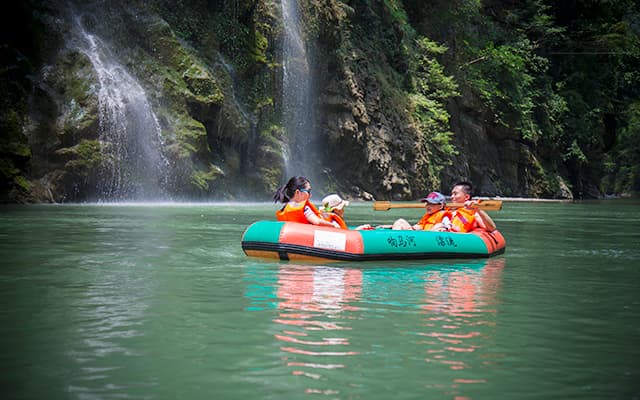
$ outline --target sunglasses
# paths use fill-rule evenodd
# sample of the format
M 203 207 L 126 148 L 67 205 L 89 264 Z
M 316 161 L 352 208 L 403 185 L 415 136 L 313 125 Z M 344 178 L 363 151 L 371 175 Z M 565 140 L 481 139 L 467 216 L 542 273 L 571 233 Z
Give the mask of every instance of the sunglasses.
M 310 194 L 311 194 L 311 189 L 306 189 L 302 188 L 304 189 L 297 189 L 301 192 L 304 192 Z

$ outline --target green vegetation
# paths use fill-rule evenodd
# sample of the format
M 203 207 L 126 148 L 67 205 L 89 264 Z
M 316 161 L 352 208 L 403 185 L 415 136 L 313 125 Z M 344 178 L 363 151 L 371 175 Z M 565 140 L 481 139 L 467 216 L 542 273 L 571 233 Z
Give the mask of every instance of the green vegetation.
M 533 54 L 530 41 L 525 40 L 519 43 L 497 46 L 492 42 L 487 43 L 485 47 L 479 49 L 471 48 L 470 52 L 477 62 L 461 67 L 466 73 L 465 80 L 479 95 L 494 112 L 494 122 L 519 131 L 524 139 L 537 139 L 539 133 L 536 128 L 536 124 L 533 119 L 534 107 L 542 100 L 540 91 L 534 87 L 536 74 L 545 70 L 547 65 L 546 60 Z
M 315 120 L 324 143 L 316 165 L 332 164 L 326 188 L 351 194 L 408 198 L 444 184 L 455 176 L 470 175 L 471 180 L 488 177 L 488 187 L 506 195 L 598 197 L 604 194 L 638 194 L 640 187 L 640 6 L 637 1 L 463 0 L 301 0 L 300 4 L 314 92 Z M 111 45 L 110 52 L 141 82 L 158 117 L 167 158 L 172 166 L 170 181 L 176 194 L 218 197 L 243 196 L 229 188 L 241 179 L 258 197 L 271 192 L 282 178 L 285 134 L 282 124 L 282 60 L 279 52 L 283 31 L 279 2 L 264 0 L 215 1 L 193 0 L 114 1 L 102 4 L 78 4 L 87 29 Z M 65 2 L 54 0 L 48 7 L 32 0 L 20 4 L 14 17 L 21 30 L 0 37 L 0 88 L 5 95 L 0 101 L 0 187 L 2 201 L 40 201 L 47 190 L 46 201 L 80 196 L 95 183 L 93 173 L 103 161 L 99 148 L 99 87 L 93 62 L 68 41 L 69 26 L 53 22 L 65 20 Z
M 449 141 L 452 134 L 449 130 L 449 115 L 445 108 L 445 100 L 457 95 L 457 85 L 451 76 L 446 75 L 441 64 L 436 61 L 435 57 L 447 51 L 446 47 L 437 44 L 426 37 L 416 40 L 416 50 L 414 59 L 411 65 L 414 91 L 410 96 L 414 118 L 418 121 L 419 131 L 428 136 L 428 141 L 432 144 L 441 152 L 448 156 L 456 154 L 454 147 Z
M 104 158 L 101 152 L 100 146 L 100 142 L 96 140 L 88 140 L 82 139 L 80 143 L 72 147 L 67 148 L 63 148 L 57 151 L 58 155 L 65 157 L 69 159 L 65 164 L 65 169 L 70 173 L 78 176 L 85 177 L 91 176 L 101 164 Z
M 457 86 L 452 77 L 446 75 L 442 66 L 435 57 L 446 52 L 447 48 L 439 45 L 425 37 L 416 40 L 414 56 L 410 64 L 412 75 L 412 85 L 413 90 L 409 95 L 410 107 L 409 105 L 410 114 L 415 123 L 421 139 L 425 142 L 425 152 L 429 159 L 427 165 L 428 171 L 427 178 L 425 183 L 427 187 L 437 187 L 442 186 L 439 178 L 444 167 L 450 164 L 450 158 L 458 153 L 451 141 L 453 133 L 449 129 L 449 114 L 445 108 L 446 100 L 457 95 Z
M 212 189 L 210 186 L 216 179 L 225 174 L 220 169 L 220 168 L 210 163 L 207 170 L 201 170 L 197 169 L 192 173 L 191 178 L 191 183 L 203 193 L 207 193 Z
M 637 192 L 640 187 L 640 102 L 636 102 L 628 106 L 626 113 L 623 117 L 628 123 L 623 127 L 612 150 L 606 154 L 604 161 L 606 175 L 603 186 L 615 193 L 628 193 Z
M 453 71 L 459 85 L 469 87 L 483 102 L 497 127 L 512 132 L 549 162 L 540 170 L 553 175 L 549 168 L 567 169 L 575 196 L 594 196 L 593 182 L 597 185 L 597 191 L 608 193 L 626 193 L 639 192 L 636 161 L 620 147 L 620 142 L 639 143 L 640 137 L 633 120 L 640 92 L 640 74 L 637 68 L 640 63 L 640 9 L 637 2 L 629 0 L 616 1 L 558 2 L 531 0 L 516 2 L 465 0 L 434 2 L 428 10 L 418 0 L 405 0 L 405 5 L 416 29 L 433 40 L 446 44 L 452 51 L 441 59 L 449 70 Z
M 30 186 L 26 178 L 22 175 L 29 159 L 31 156 L 31 150 L 24 135 L 22 135 L 22 125 L 20 109 L 20 104 L 11 104 L 9 98 L 3 96 L 3 100 L 1 101 L 2 109 L 0 109 L 0 190 L 2 194 L 1 198 L 4 198 L 8 192 L 14 189 L 21 193 L 26 193 L 30 190 Z M 0 85 L 2 89 L 6 89 L 12 83 L 4 80 Z M 3 90 L 3 94 L 8 92 Z

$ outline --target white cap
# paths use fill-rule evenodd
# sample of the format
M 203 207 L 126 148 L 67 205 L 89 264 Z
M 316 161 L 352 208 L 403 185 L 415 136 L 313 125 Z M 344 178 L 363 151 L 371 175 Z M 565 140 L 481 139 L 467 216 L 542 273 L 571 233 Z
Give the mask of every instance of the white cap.
M 322 206 L 325 210 L 330 211 L 337 209 L 339 210 L 349 205 L 349 201 L 343 200 L 339 195 L 335 194 L 330 194 L 332 195 L 328 195 L 322 199 Z

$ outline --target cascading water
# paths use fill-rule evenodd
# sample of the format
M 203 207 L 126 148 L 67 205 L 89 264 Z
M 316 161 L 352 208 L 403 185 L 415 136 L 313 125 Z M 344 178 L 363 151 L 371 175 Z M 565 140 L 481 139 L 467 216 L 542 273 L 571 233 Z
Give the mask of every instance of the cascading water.
M 99 117 L 99 137 L 103 161 L 97 189 L 99 201 L 132 201 L 167 200 L 168 196 L 166 192 L 169 163 L 163 153 L 163 142 L 159 123 L 144 90 L 132 75 L 111 55 L 107 44 L 96 36 L 87 32 L 82 26 L 80 19 L 76 17 L 72 33 L 74 37 L 71 42 L 76 44 L 78 50 L 87 56 L 92 64 L 98 77 Z
M 282 14 L 284 28 L 283 49 L 283 121 L 288 141 L 283 149 L 283 153 L 285 164 L 285 170 L 287 177 L 295 175 L 306 175 L 314 181 L 318 179 L 314 175 L 316 155 L 315 133 L 313 111 L 311 103 L 312 93 L 311 77 L 307 54 L 302 34 L 301 21 L 296 0 L 281 0 Z

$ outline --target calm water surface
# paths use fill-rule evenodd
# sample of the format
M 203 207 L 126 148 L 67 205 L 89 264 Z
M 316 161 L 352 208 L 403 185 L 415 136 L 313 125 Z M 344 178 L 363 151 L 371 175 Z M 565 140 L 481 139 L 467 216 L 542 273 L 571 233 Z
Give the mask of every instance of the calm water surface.
M 386 399 L 640 399 L 640 202 L 627 200 L 573 204 L 505 203 L 503 211 L 491 213 L 507 240 L 506 254 L 487 260 L 302 264 L 245 258 L 240 246 L 242 231 L 252 221 L 273 218 L 274 204 L 13 206 L 0 207 L 0 370 L 2 398 L 13 399 Z M 386 223 L 400 216 L 417 220 L 421 210 L 372 211 L 370 202 L 348 206 L 348 222 L 353 225 L 367 222 Z

